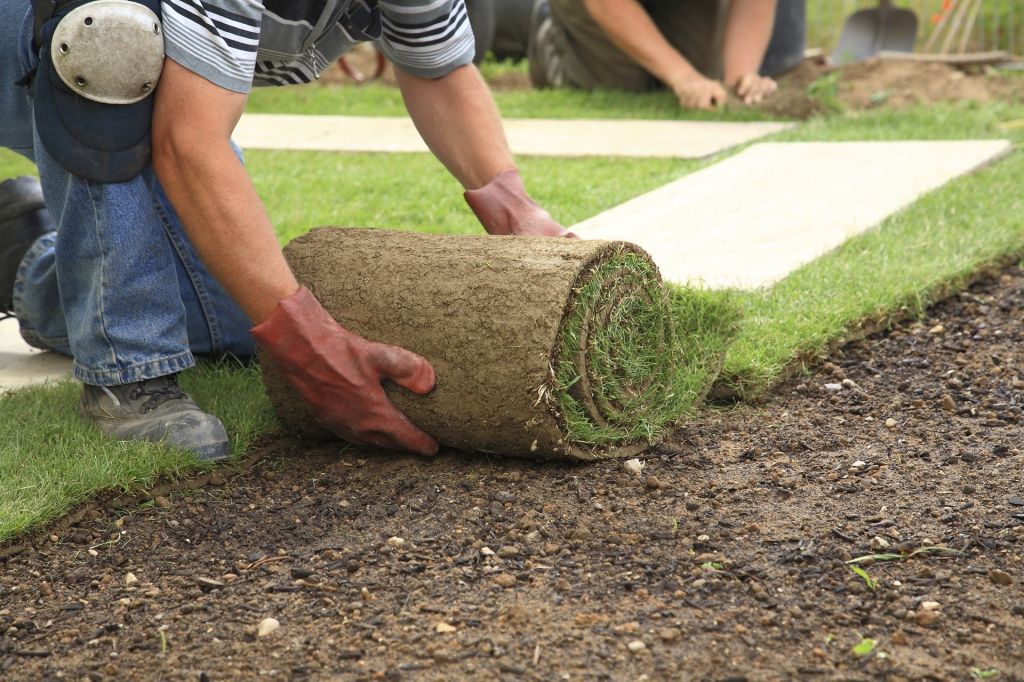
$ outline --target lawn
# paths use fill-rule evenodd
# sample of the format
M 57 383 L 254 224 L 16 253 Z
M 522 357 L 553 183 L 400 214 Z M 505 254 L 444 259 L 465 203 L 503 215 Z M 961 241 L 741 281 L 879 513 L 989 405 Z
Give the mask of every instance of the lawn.
M 786 374 L 822 357 L 863 324 L 920 313 L 926 304 L 989 265 L 1020 254 L 1024 241 L 1024 155 L 1017 151 L 1001 162 L 935 192 L 872 231 L 802 269 L 766 291 L 739 294 L 746 313 L 739 337 L 728 356 L 721 384 L 727 393 L 754 398 Z M 195 466 L 177 452 L 157 446 L 110 444 L 80 423 L 73 410 L 78 388 L 69 384 L 26 390 L 3 400 L 4 425 L 0 432 L 0 542 L 51 520 L 99 491 L 131 489 L 194 470 Z M 451 233 L 479 232 L 479 227 L 462 200 L 457 184 L 431 156 L 411 154 L 383 155 L 260 151 L 247 154 L 247 164 L 283 242 L 321 223 Z M 531 191 L 562 223 L 571 224 L 716 161 L 523 158 L 519 163 Z M 793 141 L 831 140 L 1007 138 L 1024 143 L 1024 127 L 1001 127 L 1006 122 L 1024 119 L 1024 105 L 999 103 L 982 105 L 965 102 L 893 112 L 836 115 L 813 120 L 776 138 Z M 238 454 L 275 426 L 255 368 L 208 367 L 188 373 L 186 385 L 201 402 L 225 419 Z M 657 94 L 636 98 L 607 93 L 521 92 L 498 93 L 499 104 L 507 116 L 682 118 L 669 98 Z M 313 86 L 297 91 L 258 92 L 251 101 L 251 111 L 399 114 L 402 107 L 395 91 L 379 86 L 348 90 Z M 30 164 L 8 153 L 0 153 L 0 177 L 33 171 Z M 759 118 L 758 113 L 726 112 L 728 120 Z

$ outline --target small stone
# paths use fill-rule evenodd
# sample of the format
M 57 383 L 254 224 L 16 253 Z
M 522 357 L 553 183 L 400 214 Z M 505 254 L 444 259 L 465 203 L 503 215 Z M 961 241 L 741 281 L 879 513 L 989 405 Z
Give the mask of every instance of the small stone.
M 507 545 L 500 548 L 497 553 L 498 557 L 506 559 L 513 558 L 519 555 L 519 549 L 513 545 Z
M 936 601 L 922 601 L 920 604 L 920 608 L 924 611 L 937 611 L 941 609 L 940 603 Z
M 938 324 L 933 327 L 929 329 L 928 334 L 941 334 L 945 332 L 945 328 L 942 324 Z
M 1020 497 L 1009 497 L 1008 500 L 1008 504 L 1012 506 L 1024 506 L 1024 498 Z
M 453 633 L 457 631 L 456 627 L 446 622 L 442 621 L 437 623 L 435 627 L 435 631 L 439 634 L 448 634 Z
M 646 465 L 638 459 L 634 458 L 623 462 L 623 466 L 626 471 L 635 476 L 639 477 Z
M 658 636 L 662 641 L 670 642 L 678 640 L 682 635 L 681 631 L 677 628 L 670 627 L 668 628 L 662 628 L 657 631 Z
M 227 573 L 221 576 L 220 580 L 227 584 L 234 582 L 239 576 L 233 573 Z
M 1013 584 L 1013 577 L 1008 573 L 998 569 L 993 569 L 988 574 L 990 581 L 994 584 L 1000 586 L 1008 586 Z
M 261 638 L 268 636 L 278 630 L 280 626 L 280 623 L 277 619 L 268 617 L 262 620 L 257 626 L 256 635 Z
M 893 644 L 899 646 L 905 646 L 909 645 L 910 641 L 906 634 L 902 631 L 896 631 L 890 639 Z
M 935 625 L 941 618 L 941 613 L 938 611 L 932 611 L 922 610 L 916 614 L 916 622 L 919 626 L 928 627 Z
M 940 404 L 943 410 L 950 413 L 954 413 L 956 411 L 957 407 L 956 403 L 952 397 L 948 394 L 944 394 L 940 400 Z
M 856 460 L 849 466 L 850 470 L 859 470 L 863 469 L 867 467 L 867 462 L 860 460 Z
M 49 535 L 49 539 L 52 543 L 56 543 L 59 542 L 59 537 L 54 534 Z
M 889 548 L 891 544 L 886 540 L 879 536 L 875 536 L 871 538 L 870 545 L 871 550 L 875 552 L 881 552 Z
M 494 581 L 497 585 L 503 588 L 509 588 L 513 587 L 517 584 L 517 580 L 514 575 L 507 573 L 502 573 L 495 576 Z
M 646 645 L 643 641 L 639 640 L 631 640 L 627 645 L 628 649 L 633 653 L 638 654 L 646 650 Z
M 313 570 L 307 567 L 299 566 L 294 566 L 290 568 L 290 575 L 295 580 L 303 580 L 308 578 L 315 574 Z
M 692 584 L 693 588 L 698 590 L 704 588 L 707 584 L 707 579 L 700 578 L 693 581 Z
M 144 596 L 151 598 L 158 597 L 161 593 L 160 588 L 154 587 L 144 592 Z
M 645 486 L 649 489 L 654 490 L 660 489 L 663 487 L 661 482 L 655 475 L 651 475 L 646 478 L 645 482 Z
M 892 418 L 888 418 L 885 422 L 885 427 L 891 429 L 895 428 L 897 424 L 896 420 Z
M 387 539 L 386 544 L 388 546 L 396 549 L 401 548 L 405 545 L 405 541 L 402 537 L 393 536 Z
M 485 556 L 495 556 L 495 552 L 491 549 L 485 546 L 480 549 L 480 553 Z
M 214 579 L 198 576 L 193 578 L 193 580 L 203 592 L 208 592 L 221 589 L 224 587 L 225 583 Z
M 169 509 L 173 506 L 169 499 L 163 496 L 158 496 L 154 499 L 154 503 L 156 507 L 164 509 Z
M 40 583 L 39 590 L 40 596 L 44 597 L 48 597 L 52 596 L 53 592 L 52 587 L 49 583 L 45 581 Z
M 118 518 L 114 523 L 114 527 L 119 529 L 124 527 L 125 523 L 124 518 Z
M 126 587 L 131 587 L 137 584 L 139 582 L 138 578 L 132 573 L 130 572 L 125 575 L 123 580 Z
M 708 542 L 710 538 L 707 534 L 702 534 L 697 536 L 697 541 L 703 543 Z
M 837 393 L 841 391 L 843 387 L 841 383 L 824 383 L 824 388 L 827 392 L 832 393 Z
M 848 378 L 842 380 L 841 385 L 843 388 L 850 389 L 855 389 L 859 388 L 858 384 L 852 380 Z

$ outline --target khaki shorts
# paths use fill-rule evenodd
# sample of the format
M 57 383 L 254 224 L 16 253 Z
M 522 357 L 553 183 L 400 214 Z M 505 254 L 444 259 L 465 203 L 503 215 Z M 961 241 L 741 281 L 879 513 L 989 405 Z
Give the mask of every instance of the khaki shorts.
M 581 0 L 550 0 L 551 19 L 535 29 L 530 46 L 530 66 L 531 78 L 536 86 L 574 87 L 582 89 L 609 88 L 643 92 L 660 86 L 658 81 L 610 41 L 605 32 L 591 17 Z M 709 78 L 721 78 L 721 48 L 724 19 L 728 4 L 727 0 L 655 0 L 642 3 L 665 38 L 699 71 Z

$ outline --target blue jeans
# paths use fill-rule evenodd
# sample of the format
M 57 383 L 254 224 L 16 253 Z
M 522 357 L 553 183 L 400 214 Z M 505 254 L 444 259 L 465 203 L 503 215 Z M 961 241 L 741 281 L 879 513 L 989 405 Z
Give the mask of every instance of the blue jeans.
M 36 162 L 47 207 L 57 224 L 57 233 L 40 238 L 24 257 L 17 272 L 13 299 L 23 338 L 31 345 L 73 356 L 75 378 L 93 385 L 123 384 L 179 372 L 195 364 L 194 354 L 232 354 L 246 358 L 255 351 L 248 318 L 202 265 L 151 167 L 128 183 L 98 184 L 72 175 L 49 157 L 34 131 L 30 92 L 14 83 L 36 66 L 38 58 L 31 49 L 31 13 L 29 0 L 1 0 L 0 5 L 0 144 Z

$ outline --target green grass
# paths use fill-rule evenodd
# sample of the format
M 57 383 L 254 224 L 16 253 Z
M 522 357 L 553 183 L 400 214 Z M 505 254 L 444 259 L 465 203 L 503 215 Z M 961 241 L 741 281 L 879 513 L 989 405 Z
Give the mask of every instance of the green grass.
M 743 305 L 746 314 L 725 362 L 724 385 L 744 396 L 759 395 L 788 371 L 821 356 L 866 321 L 883 322 L 891 316 L 918 314 L 932 299 L 986 265 L 1021 250 L 1024 240 L 1024 159 L 1019 150 L 996 165 L 944 187 L 887 221 L 879 228 L 798 271 L 767 291 L 738 294 L 729 302 Z M 177 452 L 153 446 L 112 444 L 81 424 L 73 410 L 78 388 L 68 384 L 55 388 L 26 390 L 3 400 L 4 427 L 0 432 L 0 541 L 44 524 L 100 491 L 138 488 L 161 476 L 176 476 L 195 468 Z M 427 155 L 340 154 L 303 152 L 249 152 L 247 163 L 283 242 L 318 224 L 367 225 L 438 232 L 475 233 L 480 229 L 462 200 L 456 183 Z M 562 223 L 571 224 L 715 161 L 524 158 L 519 162 L 531 191 Z M 877 111 L 815 119 L 779 137 L 785 140 L 924 139 L 1010 137 L 1024 144 L 1024 129 L 999 130 L 1000 122 L 1024 118 L 1024 105 L 959 103 L 898 112 Z M 234 436 L 236 453 L 275 425 L 255 370 L 203 369 L 188 373 L 187 386 L 204 405 L 224 418 Z M 534 93 L 534 104 L 502 104 L 542 115 L 571 115 L 572 107 L 587 107 L 580 115 L 654 117 L 671 114 L 660 98 L 629 98 L 607 93 L 582 98 L 566 93 Z M 694 297 L 684 318 L 698 325 L 725 325 L 729 317 L 713 304 Z M 375 98 L 394 95 L 364 88 L 329 95 L 365 114 Z M 32 172 L 31 165 L 10 153 L 0 152 L 0 177 Z

